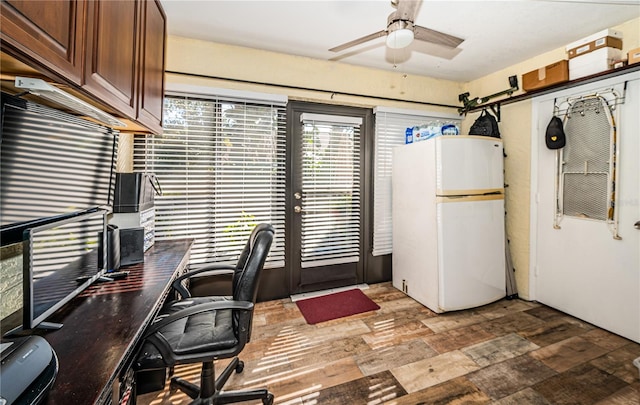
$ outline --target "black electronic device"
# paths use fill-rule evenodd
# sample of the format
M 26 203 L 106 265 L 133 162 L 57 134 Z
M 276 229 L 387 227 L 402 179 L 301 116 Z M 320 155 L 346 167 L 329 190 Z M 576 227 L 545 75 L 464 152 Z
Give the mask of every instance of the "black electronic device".
M 120 237 L 120 265 L 123 266 L 140 263 L 144 262 L 144 228 L 140 227 L 137 228 L 119 229 Z
M 120 236 L 118 227 L 114 225 L 107 225 L 106 254 L 107 259 L 106 272 L 112 272 L 118 270 L 120 267 Z M 103 266 L 102 260 L 104 256 L 103 249 L 104 248 L 102 244 L 98 247 L 100 248 L 98 256 L 99 260 L 99 267 Z
M 98 259 L 99 245 L 106 245 L 106 229 L 107 223 L 105 210 L 91 210 L 62 220 L 24 230 L 23 254 L 23 329 L 44 328 L 58 328 L 63 325 L 46 323 L 45 319 L 103 275 L 106 269 L 106 252 L 102 251 L 102 258 Z
M 54 351 L 45 339 L 39 336 L 28 336 L 4 340 L 0 344 L 1 352 L 0 381 L 0 404 L 40 404 L 55 381 L 58 369 L 58 360 Z
M 161 195 L 160 187 L 156 177 L 152 174 L 137 172 L 132 173 L 116 173 L 115 188 L 113 210 L 114 213 L 130 213 L 144 211 L 154 206 L 154 194 Z

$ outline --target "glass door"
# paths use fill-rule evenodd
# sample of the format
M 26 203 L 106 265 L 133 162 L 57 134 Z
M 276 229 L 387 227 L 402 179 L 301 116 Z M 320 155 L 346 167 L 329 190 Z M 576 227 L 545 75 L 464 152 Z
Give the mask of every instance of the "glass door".
M 355 284 L 362 282 L 363 242 L 362 227 L 363 219 L 362 142 L 363 112 L 355 116 L 351 108 L 324 106 L 328 111 L 322 113 L 322 108 L 300 109 L 293 114 L 292 144 L 293 148 L 291 212 L 292 224 L 292 292 L 297 293 Z

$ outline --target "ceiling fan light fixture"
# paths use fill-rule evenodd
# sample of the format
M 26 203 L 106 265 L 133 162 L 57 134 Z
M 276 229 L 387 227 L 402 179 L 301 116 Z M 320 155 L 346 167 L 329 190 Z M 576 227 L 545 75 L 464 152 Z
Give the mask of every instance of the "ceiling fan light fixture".
M 406 20 L 394 20 L 389 22 L 387 29 L 388 33 L 386 40 L 387 47 L 394 49 L 399 49 L 407 47 L 414 39 L 413 23 Z M 393 13 L 389 18 L 393 18 Z
M 401 29 L 389 33 L 386 40 L 386 45 L 390 48 L 395 49 L 399 49 L 404 48 L 411 44 L 414 39 L 414 34 L 413 30 L 409 29 Z

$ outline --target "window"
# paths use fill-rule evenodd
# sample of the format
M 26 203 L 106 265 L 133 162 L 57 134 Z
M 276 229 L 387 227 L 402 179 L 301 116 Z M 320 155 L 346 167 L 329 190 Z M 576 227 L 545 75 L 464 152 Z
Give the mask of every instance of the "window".
M 301 267 L 306 268 L 318 266 L 358 262 L 360 255 L 360 210 L 361 206 L 360 189 L 360 132 L 362 118 L 303 113 L 301 117 L 302 123 L 302 198 L 301 245 Z
M 153 172 L 158 176 L 164 195 L 156 198 L 156 236 L 158 240 L 192 237 L 196 239 L 191 255 L 191 263 L 212 262 L 234 264 L 255 224 L 263 222 L 271 223 L 277 232 L 267 262 L 267 267 L 280 267 L 284 265 L 285 144 L 285 113 L 284 104 L 250 102 L 234 99 L 170 96 L 165 98 L 163 134 L 152 136 L 136 136 L 134 142 L 134 170 Z
M 459 128 L 460 121 L 457 116 L 437 113 L 403 110 L 376 107 L 375 112 L 375 141 L 374 164 L 374 208 L 373 255 L 378 256 L 392 253 L 392 207 L 391 188 L 392 166 L 392 148 L 405 144 L 405 130 L 434 121 L 444 124 L 452 124 Z

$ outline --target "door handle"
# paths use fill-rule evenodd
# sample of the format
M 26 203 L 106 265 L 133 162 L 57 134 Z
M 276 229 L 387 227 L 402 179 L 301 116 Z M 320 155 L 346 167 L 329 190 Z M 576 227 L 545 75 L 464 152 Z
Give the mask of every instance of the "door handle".
M 634 228 L 639 229 L 640 231 L 640 221 L 638 221 L 634 224 Z
M 297 213 L 302 213 L 303 211 L 301 207 L 302 206 L 297 205 L 295 206 L 294 207 L 294 212 Z

